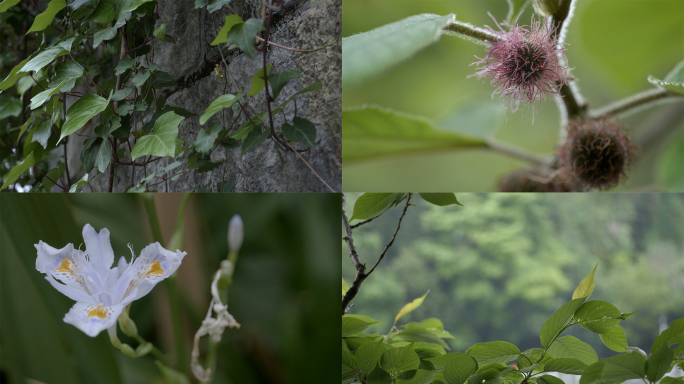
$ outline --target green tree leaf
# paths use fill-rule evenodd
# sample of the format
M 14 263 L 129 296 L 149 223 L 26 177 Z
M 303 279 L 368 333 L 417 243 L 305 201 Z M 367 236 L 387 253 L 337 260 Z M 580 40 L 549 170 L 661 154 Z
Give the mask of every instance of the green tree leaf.
M 577 299 L 574 299 L 560 307 L 543 325 L 540 335 L 541 344 L 547 349 L 553 341 L 566 327 L 572 319 L 575 312 L 584 302 L 586 298 L 581 298 Z
M 378 367 L 370 373 L 367 377 L 366 384 L 392 384 L 392 379 L 390 375 L 385 371 L 379 367 Z
M 392 193 L 364 193 L 355 203 L 352 217 L 349 221 L 356 220 L 365 220 L 377 216 L 394 204 L 396 194 Z
M 553 359 L 546 363 L 544 368 L 544 372 L 557 372 L 569 374 L 581 375 L 582 373 L 588 366 L 587 364 L 579 360 L 572 358 L 556 358 L 558 359 Z
M 406 304 L 397 314 L 395 317 L 395 323 L 405 315 L 420 307 L 428 294 L 429 294 L 429 289 L 424 295 L 420 297 L 415 299 L 411 302 Z M 358 200 L 357 203 L 358 205 Z
M 270 130 L 261 131 L 262 127 L 263 126 L 259 125 L 253 129 L 249 133 L 246 138 L 243 139 L 242 146 L 242 151 L 241 156 L 244 156 L 244 154 L 254 149 L 261 144 L 267 139 L 270 134 Z
M 34 142 L 38 142 L 45 150 L 47 147 L 48 141 L 51 135 L 52 131 L 51 127 L 53 122 L 49 119 L 42 121 L 36 125 L 35 129 L 34 129 L 31 141 Z
M 601 374 L 601 379 L 609 381 L 617 381 L 633 379 L 640 379 L 644 377 L 646 373 L 646 357 L 637 351 L 623 354 L 602 360 L 605 365 Z
M 158 118 L 154 124 L 153 132 L 139 139 L 133 148 L 131 155 L 133 161 L 141 156 L 150 155 L 163 157 L 164 156 L 174 156 L 175 152 L 176 142 L 175 141 L 178 135 L 178 127 L 180 123 L 185 117 L 178 115 L 175 112 L 171 111 L 165 113 Z
M 398 384 L 427 384 L 431 383 L 433 378 L 435 374 L 435 371 L 422 369 L 418 369 L 405 372 L 400 375 L 395 383 Z
M 443 370 L 447 363 L 453 359 L 458 358 L 458 356 L 470 356 L 463 353 L 448 353 L 450 354 L 445 354 L 437 357 L 425 359 L 434 365 L 435 370 Z
M 556 377 L 549 375 L 543 375 L 537 378 L 537 383 L 540 384 L 565 384 L 562 380 Z
M 583 362 L 588 365 L 590 365 L 598 361 L 598 356 L 592 347 L 588 344 L 580 340 L 573 336 L 564 336 L 556 339 L 548 348 L 547 353 L 552 357 L 556 359 L 559 358 L 573 358 Z
M 204 125 L 212 116 L 222 110 L 222 109 L 231 107 L 239 98 L 242 95 L 240 90 L 237 95 L 227 94 L 222 95 L 217 98 L 209 105 L 205 111 L 200 117 L 200 125 Z
M 83 76 L 84 70 L 82 66 L 75 61 L 71 60 L 64 63 L 58 63 L 55 68 L 56 74 L 48 88 L 54 88 L 55 86 L 63 82 L 65 83 L 58 88 L 62 92 L 68 92 L 75 86 L 76 80 Z
M 83 145 L 83 149 L 80 156 L 82 162 L 86 173 L 89 173 L 95 166 L 100 173 L 104 172 L 109 165 L 111 157 L 111 146 L 108 140 L 106 140 L 98 136 L 92 136 L 85 140 Z
M 144 70 L 137 73 L 132 80 L 133 84 L 138 87 L 144 84 L 150 76 L 150 72 L 146 70 Z
M 445 349 L 450 349 L 448 345 L 435 333 L 416 323 L 412 322 L 394 336 L 398 340 L 403 340 L 408 342 L 412 342 L 436 344 Z
M 62 80 L 55 88 L 49 88 L 39 93 L 31 99 L 30 109 L 33 110 L 41 106 L 51 98 L 55 93 L 59 92 L 61 87 L 67 82 Z
M 273 99 L 277 98 L 283 88 L 290 80 L 295 78 L 299 78 L 299 71 L 295 70 L 289 70 L 280 73 L 268 74 L 268 81 L 271 86 L 273 94 Z
M 379 324 L 379 322 L 369 317 L 361 315 L 352 315 L 349 314 L 342 316 L 342 337 L 359 333 L 363 331 L 369 327 Z
M 413 349 L 413 343 L 412 343 L 404 347 L 399 347 L 391 348 L 384 352 L 380 360 L 380 367 L 392 375 L 395 375 L 409 370 L 418 369 L 420 363 L 420 359 Z
M 53 61 L 55 58 L 69 53 L 69 50 L 64 48 L 60 43 L 59 45 L 46 49 L 41 52 L 34 57 L 19 70 L 21 72 L 40 71 L 44 67 Z
M 22 174 L 30 168 L 35 164 L 34 156 L 31 152 L 23 161 L 10 170 L 0 190 L 4 190 L 6 188 L 10 185 L 14 184 L 21 174 Z
M 26 33 L 41 31 L 48 27 L 55 17 L 57 13 L 61 10 L 66 7 L 66 0 L 51 0 L 48 5 L 44 12 L 36 16 L 32 25 L 30 29 Z
M 283 110 L 288 104 L 298 96 L 302 94 L 322 89 L 322 85 L 319 83 L 315 83 L 311 85 L 310 85 L 298 92 L 294 94 L 283 102 L 283 103 L 274 108 L 272 112 L 274 114 L 276 114 Z
M 227 41 L 227 37 L 228 33 L 232 28 L 234 26 L 238 24 L 242 24 L 245 22 L 239 16 L 235 15 L 230 15 L 225 17 L 225 21 L 223 26 L 220 30 L 216 37 L 210 45 L 213 46 Z M 197 0 L 196 5 L 197 9 L 197 2 L 202 1 L 203 0 Z
M 680 318 L 673 321 L 670 325 L 670 327 L 665 330 L 658 336 L 653 344 L 651 349 L 651 353 L 653 353 L 659 349 L 663 345 L 667 345 L 669 346 L 680 342 L 684 342 L 684 318 Z
M 439 206 L 446 206 L 454 204 L 461 205 L 457 200 L 454 193 L 420 193 L 420 196 L 426 201 L 432 204 Z
M 94 94 L 88 94 L 78 100 L 67 110 L 66 121 L 61 129 L 61 134 L 58 143 L 65 137 L 69 136 L 84 126 L 92 118 L 99 113 L 105 110 L 108 104 L 109 100 Z
M 9 8 L 19 3 L 22 0 L 4 0 L 4 1 L 0 3 L 0 13 L 6 12 Z
M 494 341 L 492 342 L 478 343 L 469 348 L 466 353 L 474 358 L 480 366 L 493 363 L 505 364 L 516 359 L 521 353 L 518 347 L 510 343 L 502 341 Z
M 342 86 L 346 88 L 362 82 L 381 74 L 393 66 L 408 59 L 424 48 L 438 41 L 442 33 L 442 28 L 455 20 L 455 16 L 451 14 L 444 16 L 428 14 L 420 14 L 378 28 L 368 32 L 355 35 L 344 38 L 342 42 Z
M 69 190 L 69 193 L 75 193 L 78 189 L 79 188 L 88 182 L 89 175 L 87 172 L 82 178 L 71 186 Z
M 675 66 L 675 68 L 662 80 L 657 79 L 653 76 L 648 76 L 648 81 L 654 85 L 660 88 L 665 89 L 670 92 L 676 94 L 680 95 L 684 95 L 684 61 L 682 61 Z
M 364 160 L 391 155 L 403 155 L 411 153 L 430 153 L 441 150 L 480 147 L 487 146 L 483 139 L 467 137 L 457 133 L 438 130 L 430 121 L 424 118 L 377 107 L 360 107 L 345 110 L 342 115 L 343 135 L 344 146 L 342 151 L 343 161 L 355 161 Z
M 250 80 L 251 86 L 247 96 L 253 96 L 258 94 L 259 92 L 265 88 L 264 71 L 261 67 Z M 270 75 L 271 63 L 266 65 L 266 73 Z
M 145 3 L 156 0 L 119 0 L 116 4 L 116 9 L 118 9 L 117 16 L 123 13 L 132 12 Z
M 594 275 L 597 268 L 598 264 L 597 264 L 590 274 L 581 281 L 578 286 L 575 290 L 573 294 L 572 299 L 585 298 L 589 297 L 593 291 L 595 286 Z
M 115 5 L 117 2 L 117 0 L 100 0 L 97 4 L 96 8 L 86 20 L 87 21 L 92 21 L 96 22 L 100 24 L 106 24 L 113 20 L 117 17 L 117 13 L 115 9 Z
M 115 75 L 119 75 L 123 73 L 127 70 L 131 68 L 135 65 L 137 59 L 120 59 L 119 63 L 115 69 Z
M 227 193 L 232 192 L 233 189 L 236 183 L 236 179 L 229 179 L 229 180 L 217 183 L 217 193 Z
M 11 87 L 15 84 L 17 80 L 28 74 L 29 73 L 20 71 L 25 65 L 25 64 L 33 57 L 29 56 L 14 67 L 7 76 L 0 84 L 0 91 L 3 91 Z
M 344 340 L 342 340 L 342 364 L 352 369 L 352 370 L 356 370 L 356 361 L 354 356 L 350 351 L 347 346 Z
M 316 131 L 315 125 L 304 118 L 296 117 L 293 120 L 293 126 L 285 123 L 281 126 L 282 131 L 286 139 L 292 141 L 299 142 L 309 147 L 315 147 Z
M 356 361 L 356 368 L 365 374 L 372 372 L 376 368 L 377 364 L 386 349 L 381 340 L 376 342 L 371 342 L 361 345 L 356 351 L 355 357 Z
M 443 374 L 447 384 L 464 384 L 476 370 L 478 365 L 472 356 L 464 354 L 460 354 L 448 361 L 443 368 Z
M 200 129 L 200 130 L 194 142 L 195 149 L 199 152 L 204 153 L 208 153 L 213 147 L 216 140 L 220 131 L 220 126 L 217 124 L 212 124 L 212 128 L 206 130 Z
M 256 36 L 261 25 L 261 20 L 257 18 L 252 18 L 243 23 L 237 23 L 233 25 L 227 34 L 226 39 L 226 43 L 230 45 L 236 45 L 246 54 L 253 59 L 254 57 L 254 47 L 256 40 Z
M 629 346 L 626 339 L 624 331 L 620 326 L 616 326 L 608 332 L 599 335 L 601 340 L 605 346 L 614 351 L 619 352 L 624 352 L 627 347 Z
M 164 40 L 166 33 L 166 23 L 163 23 L 153 31 L 153 35 L 158 39 L 163 42 L 165 42 Z
M 112 96 L 112 101 L 119 101 L 124 99 L 131 93 L 133 89 L 128 87 L 126 87 L 115 92 Z
M 0 120 L 4 119 L 11 116 L 16 117 L 20 115 L 23 109 L 23 105 L 20 99 L 15 98 L 8 94 L 0 94 Z
M 646 377 L 650 382 L 654 383 L 663 378 L 665 374 L 669 372 L 674 356 L 674 352 L 667 345 L 663 345 L 651 355 L 647 361 Z
M 602 301 L 588 301 L 578 308 L 574 315 L 575 322 L 580 323 L 582 327 L 596 333 L 607 333 L 620 323 L 622 315 L 620 311 L 616 307 L 609 303 Z

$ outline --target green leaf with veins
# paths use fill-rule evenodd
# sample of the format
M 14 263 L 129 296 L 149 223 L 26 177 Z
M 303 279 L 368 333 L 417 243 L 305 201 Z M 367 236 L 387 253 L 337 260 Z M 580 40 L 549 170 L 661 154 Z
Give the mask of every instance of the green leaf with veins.
M 139 86 L 143 85 L 150 76 L 150 72 L 146 70 L 137 73 L 132 80 L 133 84 L 138 87 Z
M 353 214 L 349 221 L 356 220 L 363 220 L 372 218 L 382 213 L 394 204 L 396 196 L 402 194 L 390 193 L 365 193 L 359 197 L 356 202 L 353 209 Z
M 133 161 L 141 156 L 149 155 L 158 156 L 174 156 L 176 147 L 175 142 L 178 135 L 178 127 L 180 123 L 184 118 L 171 111 L 160 116 L 154 124 L 154 128 L 151 134 L 141 137 L 135 145 L 131 154 Z
M 581 361 L 588 365 L 590 365 L 598 361 L 598 356 L 592 347 L 588 344 L 580 340 L 573 336 L 564 336 L 558 338 L 548 347 L 547 352 L 552 358 L 573 358 Z
M 15 98 L 8 94 L 0 94 L 0 120 L 4 119 L 11 116 L 16 117 L 20 115 L 23 109 L 23 105 L 20 99 Z
M 245 23 L 239 16 L 235 15 L 230 15 L 225 17 L 225 21 L 223 26 L 220 30 L 216 37 L 210 45 L 212 46 L 217 45 L 221 43 L 225 43 L 227 41 L 227 37 L 228 33 L 234 25 Z
M 71 60 L 64 63 L 58 63 L 55 68 L 56 75 L 52 80 L 52 82 L 48 88 L 52 88 L 64 81 L 65 83 L 61 85 L 59 90 L 62 92 L 68 92 L 75 86 L 76 80 L 80 78 L 83 75 L 84 71 L 83 67 L 75 61 Z
M 13 184 L 19 177 L 23 173 L 30 168 L 35 164 L 34 155 L 33 153 L 30 153 L 23 161 L 10 170 L 6 177 L 5 181 L 0 189 L 2 190 Z
M 220 111 L 225 108 L 228 108 L 234 104 L 238 100 L 241 95 L 241 90 L 239 90 L 238 95 L 226 94 L 218 97 L 209 105 L 205 111 L 200 117 L 199 121 L 200 125 L 204 125 L 212 116 Z
M 212 128 L 206 130 L 200 129 L 200 130 L 193 144 L 194 144 L 196 150 L 201 153 L 208 153 L 213 147 L 216 140 L 220 131 L 220 127 L 216 124 L 212 124 Z
M 253 59 L 254 57 L 254 46 L 256 41 L 256 37 L 261 25 L 261 20 L 257 18 L 251 18 L 245 22 L 233 25 L 227 34 L 226 43 L 230 45 L 236 45 L 246 54 Z
M 55 88 L 49 88 L 39 93 L 31 99 L 30 109 L 33 110 L 39 107 L 49 100 L 55 93 L 59 92 L 61 87 L 67 82 L 62 80 Z
M 66 7 L 66 0 L 51 0 L 48 5 L 44 12 L 36 16 L 32 25 L 30 29 L 25 33 L 27 34 L 31 32 L 41 31 L 47 28 L 51 23 L 59 11 Z
M 444 378 L 446 379 L 448 384 L 464 384 L 476 370 L 478 365 L 471 355 L 464 354 L 460 354 L 449 360 L 445 365 L 443 369 Z
M 296 116 L 293 120 L 293 126 L 285 123 L 281 126 L 282 131 L 285 137 L 289 140 L 301 143 L 309 147 L 315 147 L 315 141 L 317 132 L 314 124 L 307 120 Z
M 80 156 L 82 162 L 85 170 L 88 174 L 94 167 L 97 167 L 100 173 L 104 172 L 108 166 L 111 158 L 111 146 L 108 140 L 105 140 L 98 136 L 92 136 L 85 140 L 83 145 L 83 149 Z
M 571 321 L 575 312 L 584 302 L 587 298 L 578 298 L 566 303 L 557 310 L 543 325 L 540 335 L 541 344 L 546 348 L 553 342 Z
M 115 75 L 119 75 L 123 73 L 134 66 L 137 60 L 138 59 L 120 59 L 119 63 L 115 69 Z
M 439 206 L 458 205 L 463 206 L 458 201 L 454 193 L 420 193 L 420 196 L 426 201 L 432 204 Z
M 411 153 L 429 153 L 439 150 L 450 149 L 454 150 L 477 147 L 483 147 L 487 145 L 486 141 L 480 138 L 466 136 L 458 133 L 439 130 L 428 119 L 374 106 L 364 106 L 343 111 L 342 118 L 344 147 L 342 153 L 343 161 L 357 161 L 392 155 L 403 155 Z
M 342 45 L 342 77 L 343 87 L 355 85 L 384 73 L 390 68 L 408 59 L 424 48 L 438 41 L 442 33 L 443 27 L 455 20 L 455 16 L 451 14 L 444 16 L 420 14 L 378 28 L 371 31 L 343 38 Z
M 574 321 L 581 324 L 582 327 L 598 334 L 607 333 L 620 323 L 622 314 L 616 307 L 609 303 L 602 301 L 594 300 L 596 301 L 588 301 L 578 308 L 574 315 Z
M 21 68 L 19 72 L 27 72 L 32 71 L 37 72 L 50 63 L 57 57 L 68 54 L 69 50 L 65 49 L 63 46 L 59 45 L 54 47 L 49 48 L 41 52 L 32 59 Z
M 177 85 L 176 81 L 166 72 L 162 71 L 155 71 L 152 76 L 152 87 L 156 89 L 161 88 L 168 86 L 173 86 Z
M 109 102 L 110 101 L 94 94 L 88 94 L 78 100 L 67 110 L 66 121 L 61 129 L 61 134 L 58 143 L 65 137 L 72 134 L 84 126 L 92 118 L 99 113 L 105 110 Z
M 254 130 L 253 128 L 249 133 L 246 138 L 243 139 L 242 146 L 242 151 L 241 156 L 244 156 L 244 154 L 254 149 L 258 146 L 262 144 L 270 134 L 270 130 L 266 130 L 262 133 L 262 125 L 257 125 Z
M 69 193 L 75 193 L 78 189 L 79 188 L 88 182 L 89 175 L 87 172 L 82 178 L 71 186 L 69 190 Z
M 115 9 L 117 0 L 100 0 L 97 5 L 95 9 L 91 14 L 86 20 L 96 22 L 100 24 L 106 24 L 113 20 L 117 17 L 117 13 Z
M 617 326 L 608 332 L 599 335 L 601 340 L 605 346 L 614 351 L 619 352 L 624 352 L 628 345 L 624 331 L 620 326 Z
M 290 80 L 295 78 L 299 78 L 299 71 L 295 70 L 289 70 L 280 73 L 270 74 L 268 76 L 268 80 L 271 86 L 273 93 L 273 99 L 277 98 L 279 94 L 282 89 Z
M 31 142 L 38 142 L 42 147 L 46 149 L 48 140 L 50 138 L 52 131 L 51 127 L 52 123 L 50 119 L 44 120 L 37 124 L 33 132 L 32 138 Z
M 3 91 L 11 87 L 15 84 L 17 80 L 28 74 L 29 73 L 20 71 L 20 69 L 24 67 L 24 65 L 33 57 L 29 56 L 14 67 L 7 76 L 0 84 L 0 91 Z
M 257 95 L 260 91 L 264 89 L 265 85 L 264 74 L 263 68 L 260 68 L 250 80 L 251 84 L 251 88 L 247 94 L 247 96 L 252 96 Z M 268 63 L 266 69 L 266 73 L 270 75 L 271 63 Z
M 133 89 L 128 87 L 121 89 L 113 94 L 112 97 L 112 101 L 119 101 L 125 99 L 131 93 Z
M 131 17 L 131 12 L 126 12 L 120 14 L 117 19 L 117 22 L 111 27 L 107 27 L 99 30 L 94 34 L 93 41 L 93 48 L 98 47 L 103 41 L 107 41 L 113 39 L 117 34 L 119 28 L 126 24 L 126 23 Z
M 514 345 L 510 343 L 502 341 L 494 341 L 492 342 L 478 343 L 469 348 L 466 353 L 471 356 L 481 365 L 496 363 L 505 364 L 517 358 L 520 354 L 520 350 Z

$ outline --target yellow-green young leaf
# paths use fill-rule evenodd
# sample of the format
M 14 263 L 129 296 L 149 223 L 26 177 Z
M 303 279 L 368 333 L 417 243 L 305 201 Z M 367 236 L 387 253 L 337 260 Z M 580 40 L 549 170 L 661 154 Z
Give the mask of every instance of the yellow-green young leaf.
M 251 79 L 251 87 L 247 95 L 248 96 L 253 96 L 258 94 L 258 93 L 265 88 L 264 72 L 263 68 L 260 68 Z M 266 69 L 266 73 L 270 76 L 271 63 L 268 63 Z
M 343 277 L 342 279 L 342 296 L 344 296 L 349 289 L 349 285 Z
M 166 23 L 163 23 L 153 31 L 153 35 L 161 41 L 164 42 L 166 27 Z
M 573 294 L 572 299 L 584 298 L 588 298 L 594 290 L 595 284 L 594 276 L 597 268 L 598 264 L 597 264 L 590 274 L 581 281 L 576 289 Z
M 342 113 L 343 137 L 344 144 L 342 152 L 343 161 L 359 161 L 393 155 L 404 155 L 414 153 L 432 153 L 436 151 L 449 149 L 454 150 L 477 147 L 484 147 L 488 144 L 484 139 L 468 136 L 452 131 L 439 130 L 431 121 L 423 117 L 411 115 L 375 106 L 365 106 L 347 109 Z
M 6 179 L 0 190 L 2 190 L 6 188 L 17 180 L 19 176 L 35 164 L 34 156 L 31 152 L 21 163 L 12 168 L 8 174 Z
M 204 125 L 212 116 L 222 110 L 222 109 L 231 107 L 239 98 L 241 95 L 241 89 L 237 95 L 227 94 L 220 96 L 213 101 L 207 108 L 204 113 L 200 116 L 200 125 Z
M 429 290 L 424 294 L 424 295 L 418 298 L 413 300 L 412 302 L 405 305 L 399 312 L 395 317 L 395 323 L 402 317 L 407 314 L 411 312 L 417 308 L 421 305 L 428 294 Z
M 108 104 L 108 100 L 94 94 L 89 94 L 77 100 L 67 111 L 66 121 L 62 127 L 59 142 L 65 137 L 72 134 L 84 126 L 92 118 L 99 113 L 105 110 Z
M 133 148 L 131 155 L 133 160 L 145 155 L 164 156 L 174 156 L 176 147 L 176 139 L 178 135 L 178 126 L 185 117 L 175 114 L 172 110 L 160 116 L 154 124 L 152 133 L 139 139 Z
M 59 11 L 66 7 L 66 0 L 51 0 L 48 5 L 48 6 L 44 12 L 36 16 L 33 23 L 31 27 L 27 32 L 28 33 L 37 31 L 41 31 L 47 28 L 53 20 Z
M 261 25 L 261 20 L 257 18 L 251 18 L 245 22 L 236 24 L 228 31 L 226 38 L 226 43 L 230 45 L 236 45 L 246 54 L 253 59 L 254 57 L 254 47 L 256 40 L 256 36 L 260 29 Z
M 4 0 L 4 1 L 0 3 L 0 13 L 6 12 L 9 8 L 19 3 L 22 0 Z
M 235 15 L 230 15 L 225 17 L 225 21 L 224 25 L 221 29 L 216 37 L 210 45 L 214 46 L 215 45 L 226 42 L 228 33 L 234 25 L 244 23 L 244 22 L 239 16 Z

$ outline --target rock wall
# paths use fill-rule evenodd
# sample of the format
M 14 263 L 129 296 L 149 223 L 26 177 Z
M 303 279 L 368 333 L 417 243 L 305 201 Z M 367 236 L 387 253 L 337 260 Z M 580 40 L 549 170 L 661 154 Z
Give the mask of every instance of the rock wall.
M 199 126 L 199 117 L 217 96 L 216 90 L 227 86 L 226 92 L 236 94 L 239 87 L 245 93 L 249 90 L 251 77 L 262 67 L 262 53 L 257 52 L 253 60 L 237 49 L 229 50 L 224 43 L 220 46 L 234 80 L 217 77 L 214 72 L 215 65 L 222 62 L 218 46 L 210 46 L 229 12 L 223 9 L 210 14 L 206 9 L 194 10 L 194 0 L 159 0 L 159 19 L 157 24 L 166 23 L 166 33 L 175 39 L 176 45 L 155 40 L 153 61 L 176 80 L 177 86 L 164 88 L 161 93 L 170 105 L 184 108 L 199 116 L 187 118 L 179 125 L 179 138 L 184 140 L 184 148 L 191 146 L 200 129 L 207 129 L 212 122 L 222 123 L 222 113 L 218 113 L 203 126 Z M 294 69 L 300 70 L 300 78 L 291 80 L 282 91 L 273 105 L 277 105 L 298 91 L 314 83 L 321 83 L 324 89 L 299 96 L 296 103 L 297 115 L 313 122 L 317 128 L 317 146 L 301 155 L 335 191 L 341 191 L 341 41 L 335 45 L 313 53 L 298 53 L 269 46 L 267 62 L 272 64 L 271 73 Z M 193 170 L 174 181 L 166 181 L 153 188 L 160 192 L 195 192 L 203 190 L 216 192 L 217 183 L 234 178 L 236 182 L 233 192 L 330 192 L 296 154 L 291 152 L 276 152 L 273 142 L 267 141 L 242 157 L 240 147 L 228 149 L 218 147 L 211 155 L 211 161 L 226 161 L 224 165 L 205 173 L 198 173 Z M 312 4 L 308 1 L 274 15 L 270 40 L 281 45 L 302 49 L 316 48 L 330 43 L 341 36 L 341 0 L 319 0 Z M 137 183 L 147 174 L 158 171 L 176 160 L 187 163 L 187 153 L 181 159 L 163 159 L 150 164 L 145 168 L 118 165 L 115 169 L 114 191 L 123 191 L 131 185 L 131 178 Z M 244 20 L 257 16 L 260 0 L 235 0 L 229 5 L 238 11 Z M 259 114 L 267 110 L 263 92 L 258 95 L 244 98 L 248 105 Z M 274 126 L 279 127 L 285 122 L 291 122 L 295 112 L 295 103 L 290 103 L 283 113 L 274 116 Z M 243 125 L 247 118 L 230 109 L 225 109 L 225 120 L 228 124 L 237 118 L 237 126 Z M 92 183 L 99 186 L 107 186 L 107 172 L 96 177 Z

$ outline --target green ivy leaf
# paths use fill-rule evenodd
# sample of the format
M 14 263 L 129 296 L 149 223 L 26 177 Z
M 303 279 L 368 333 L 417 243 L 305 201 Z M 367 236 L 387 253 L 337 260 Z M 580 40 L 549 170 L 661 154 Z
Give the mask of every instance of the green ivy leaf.
M 368 32 L 347 37 L 342 40 L 342 84 L 344 88 L 355 85 L 379 75 L 395 65 L 408 59 L 424 48 L 438 41 L 442 33 L 442 28 L 455 20 L 455 16 L 451 14 L 444 16 L 421 14 L 388 24 Z
M 458 201 L 454 193 L 420 193 L 420 196 L 426 201 L 432 204 L 439 206 L 446 206 L 455 204 L 462 206 Z
M 123 73 L 134 66 L 137 60 L 138 59 L 120 59 L 119 63 L 115 69 L 115 75 L 119 75 Z
M 501 341 L 495 341 L 493 342 L 479 343 L 474 345 L 467 350 L 466 353 L 474 358 L 479 365 L 483 365 L 493 363 L 505 364 L 517 358 L 521 353 L 517 346 L 507 342 Z
M 10 185 L 14 184 L 21 174 L 22 174 L 30 168 L 35 164 L 34 155 L 33 153 L 30 153 L 23 161 L 10 170 L 0 190 L 4 190 L 6 188 Z
M 51 0 L 48 5 L 44 12 L 36 16 L 32 25 L 30 29 L 26 33 L 26 34 L 37 31 L 41 31 L 48 27 L 51 23 L 59 11 L 66 7 L 66 0 Z
M 225 21 L 223 26 L 216 37 L 210 45 L 213 46 L 227 41 L 227 37 L 228 33 L 234 25 L 245 23 L 239 16 L 235 15 L 230 15 L 225 17 Z M 197 9 L 197 2 L 201 1 L 203 0 L 197 0 L 196 7 Z
M 0 3 L 0 13 L 6 12 L 9 8 L 19 3 L 22 0 L 4 0 L 4 1 Z
M 607 333 L 620 323 L 622 314 L 616 307 L 611 304 L 604 301 L 588 301 L 578 308 L 574 315 L 574 319 L 576 323 L 580 323 L 582 327 L 598 334 Z
M 291 125 L 284 123 L 281 127 L 283 133 L 286 138 L 291 141 L 299 142 L 309 147 L 315 147 L 316 132 L 316 128 L 314 124 L 307 120 L 296 116 L 293 120 L 293 125 Z
M 38 123 L 34 129 L 31 141 L 34 142 L 38 142 L 45 150 L 47 147 L 48 141 L 51 135 L 52 131 L 51 127 L 53 122 L 49 119 L 42 121 Z
M 277 98 L 283 88 L 290 80 L 295 78 L 299 78 L 299 71 L 295 70 L 289 70 L 280 73 L 270 74 L 268 76 L 268 80 L 273 92 L 273 99 Z
M 220 126 L 216 125 L 218 127 L 215 129 L 212 123 L 212 129 L 205 130 L 201 129 L 200 130 L 193 144 L 194 144 L 196 150 L 201 153 L 208 153 L 213 147 L 216 140 L 218 136 L 220 130 Z
M 598 356 L 592 347 L 588 344 L 580 340 L 573 336 L 564 336 L 556 339 L 548 348 L 547 353 L 554 358 L 573 358 L 583 362 L 588 365 L 590 365 L 598 361 Z
M 261 67 L 250 80 L 251 86 L 247 96 L 253 96 L 258 94 L 259 92 L 265 88 L 264 71 Z M 266 65 L 266 73 L 270 75 L 271 63 Z
M 402 155 L 412 153 L 418 153 L 433 152 L 437 150 L 482 147 L 487 146 L 486 141 L 480 138 L 469 137 L 453 132 L 439 130 L 427 119 L 377 107 L 363 107 L 346 109 L 342 114 L 343 136 L 344 146 L 342 152 L 343 161 L 357 161 L 391 155 Z
M 204 125 L 212 116 L 222 110 L 222 109 L 231 107 L 241 96 L 241 89 L 237 95 L 227 94 L 222 95 L 217 98 L 209 105 L 205 111 L 200 117 L 200 125 Z
M 103 41 L 107 41 L 113 39 L 117 34 L 119 28 L 126 24 L 126 23 L 131 17 L 131 12 L 126 12 L 120 14 L 117 18 L 117 22 L 113 26 L 100 29 L 94 34 L 93 39 L 93 48 L 98 47 Z
M 41 106 L 51 98 L 54 94 L 59 92 L 61 87 L 67 82 L 65 81 L 60 82 L 55 88 L 49 88 L 39 93 L 31 99 L 30 109 L 33 110 Z
M 137 87 L 138 87 L 144 84 L 150 76 L 150 72 L 146 70 L 144 70 L 137 73 L 132 80 L 133 84 Z
M 478 365 L 472 357 L 466 354 L 460 354 L 449 360 L 445 365 L 443 371 L 444 378 L 446 379 L 447 384 L 464 384 L 476 370 Z
M 0 94 L 0 120 L 4 119 L 11 116 L 16 117 L 20 115 L 23 109 L 23 105 L 20 99 L 15 98 L 8 94 Z
M 375 217 L 382 213 L 394 204 L 396 194 L 392 193 L 364 193 L 355 203 L 352 217 L 349 221 L 356 220 L 363 220 Z
M 166 31 L 166 23 L 163 23 L 153 31 L 153 35 L 158 39 L 163 42 L 165 42 L 164 37 L 165 39 Z
M 58 143 L 64 138 L 72 134 L 84 126 L 92 118 L 99 113 L 105 110 L 109 102 L 110 101 L 94 94 L 88 94 L 78 100 L 67 110 L 66 121 L 61 129 L 61 134 Z
M 82 162 L 86 173 L 89 173 L 95 166 L 100 173 L 104 172 L 109 165 L 111 157 L 111 146 L 108 140 L 106 140 L 98 136 L 92 136 L 85 140 L 83 145 L 83 149 L 80 156 Z
M 227 193 L 232 192 L 233 188 L 234 188 L 236 183 L 236 179 L 229 179 L 229 180 L 217 183 L 217 192 L 220 193 Z
M 129 87 L 128 87 L 121 89 L 113 94 L 111 100 L 114 101 L 119 101 L 125 99 L 131 93 L 133 89 Z
M 259 125 L 253 129 L 249 133 L 246 138 L 243 139 L 242 146 L 242 151 L 241 156 L 244 156 L 244 154 L 254 149 L 261 144 L 269 137 L 270 131 L 266 130 L 262 133 L 262 127 L 263 126 Z
M 62 92 L 68 92 L 75 86 L 76 80 L 80 78 L 83 75 L 84 71 L 83 67 L 75 61 L 71 60 L 64 63 L 58 63 L 55 68 L 56 74 L 48 88 L 52 88 L 56 85 L 64 82 L 64 84 L 60 86 L 59 90 Z
M 20 69 L 20 72 L 39 71 L 44 67 L 53 61 L 55 58 L 69 53 L 69 49 L 65 49 L 62 42 L 56 46 L 44 50 L 38 54 L 34 57 Z
M 171 111 L 160 116 L 154 124 L 153 132 L 139 139 L 133 148 L 131 155 L 133 161 L 139 157 L 149 155 L 164 157 L 165 156 L 174 156 L 176 145 L 175 141 L 178 135 L 178 127 L 180 123 L 184 118 Z
M 236 45 L 246 54 L 253 59 L 254 57 L 254 47 L 256 40 L 256 36 L 261 25 L 261 20 L 257 18 L 252 18 L 243 23 L 235 23 L 228 32 L 226 38 L 226 43 L 230 45 Z
M 275 114 L 279 113 L 280 111 L 284 110 L 285 107 L 299 95 L 309 92 L 310 92 L 322 89 L 322 85 L 319 83 L 315 83 L 311 85 L 310 85 L 298 92 L 294 94 L 283 102 L 283 103 L 273 109 L 272 113 Z
M 581 298 L 577 299 L 574 299 L 560 307 L 543 325 L 540 335 L 541 344 L 546 348 L 553 342 L 571 321 L 575 312 L 584 302 L 586 298 Z

